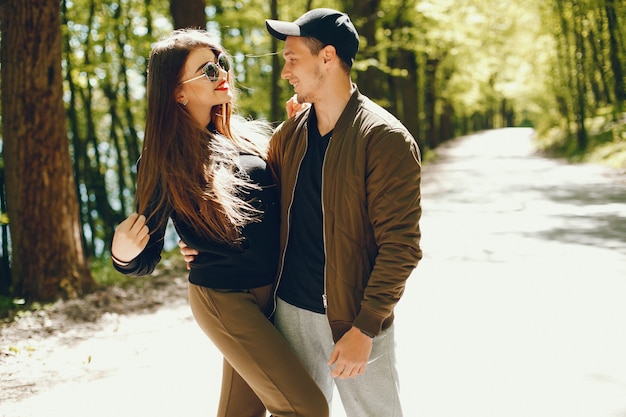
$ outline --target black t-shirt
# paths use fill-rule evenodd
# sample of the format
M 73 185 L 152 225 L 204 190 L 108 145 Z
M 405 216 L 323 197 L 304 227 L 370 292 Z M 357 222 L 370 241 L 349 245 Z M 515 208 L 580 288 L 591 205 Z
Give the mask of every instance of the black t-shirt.
M 289 239 L 287 244 L 283 271 L 278 290 L 279 297 L 285 301 L 300 308 L 319 313 L 325 313 L 322 297 L 324 293 L 324 270 L 325 260 L 323 230 L 323 220 L 321 200 L 322 180 L 322 167 L 326 150 L 332 135 L 332 131 L 322 137 L 317 127 L 317 120 L 312 108 L 309 118 L 308 125 L 307 149 L 298 174 L 291 211 L 291 223 Z

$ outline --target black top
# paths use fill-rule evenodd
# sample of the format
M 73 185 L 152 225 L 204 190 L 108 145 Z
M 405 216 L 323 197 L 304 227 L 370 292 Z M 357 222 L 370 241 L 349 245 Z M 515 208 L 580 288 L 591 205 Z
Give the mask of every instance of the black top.
M 299 170 L 291 211 L 291 222 L 289 238 L 287 243 L 284 264 L 278 290 L 279 297 L 285 301 L 300 308 L 319 313 L 325 313 L 322 297 L 324 293 L 324 269 L 325 261 L 323 227 L 323 218 L 321 198 L 322 184 L 322 169 L 325 153 L 332 135 L 332 131 L 322 137 L 317 127 L 317 120 L 312 108 L 308 123 L 307 149 Z
M 263 213 L 262 221 L 253 221 L 241 229 L 242 244 L 236 248 L 198 236 L 189 225 L 177 217 L 175 211 L 171 215 L 172 221 L 179 236 L 188 246 L 197 249 L 199 253 L 191 264 L 189 275 L 189 281 L 194 284 L 206 287 L 220 289 L 246 289 L 255 288 L 270 284 L 275 280 L 279 249 L 279 197 L 275 182 L 268 167 L 261 157 L 246 154 L 240 156 L 240 165 L 253 183 L 262 186 L 259 190 L 253 189 L 246 191 L 251 205 Z M 113 263 L 116 269 L 124 274 L 140 276 L 152 273 L 161 258 L 160 254 L 163 247 L 166 224 L 151 234 L 147 247 L 139 256 L 123 267 Z M 148 224 L 149 229 L 153 231 L 155 227 Z

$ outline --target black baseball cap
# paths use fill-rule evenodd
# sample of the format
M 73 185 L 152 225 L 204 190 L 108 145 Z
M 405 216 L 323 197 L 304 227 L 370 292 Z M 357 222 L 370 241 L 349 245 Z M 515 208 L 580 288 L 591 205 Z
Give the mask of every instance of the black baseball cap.
M 303 37 L 312 37 L 317 39 L 325 45 L 331 45 L 335 47 L 338 56 L 351 67 L 359 47 L 359 36 L 348 15 L 333 9 L 325 8 L 317 8 L 307 12 L 293 22 L 274 20 L 266 20 L 266 27 L 270 34 L 277 39 L 284 41 L 288 36 Z

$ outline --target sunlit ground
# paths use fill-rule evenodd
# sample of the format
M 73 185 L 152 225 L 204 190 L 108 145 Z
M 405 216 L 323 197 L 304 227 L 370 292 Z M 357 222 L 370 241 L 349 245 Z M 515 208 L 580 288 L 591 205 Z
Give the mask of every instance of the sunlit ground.
M 499 130 L 459 141 L 446 151 L 441 163 L 427 169 L 424 180 L 423 261 L 410 280 L 406 295 L 398 308 L 399 346 L 405 408 L 407 416 L 481 416 L 530 417 L 583 416 L 587 417 L 626 416 L 626 183 L 601 167 L 570 166 L 531 156 L 527 130 Z

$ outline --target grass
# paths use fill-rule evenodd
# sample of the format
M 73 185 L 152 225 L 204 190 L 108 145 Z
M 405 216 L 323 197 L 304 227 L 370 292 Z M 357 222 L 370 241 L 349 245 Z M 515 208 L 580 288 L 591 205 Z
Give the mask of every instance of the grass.
M 548 155 L 565 159 L 571 162 L 583 162 L 599 164 L 620 170 L 626 170 L 626 112 L 617 122 L 608 114 L 603 114 L 587 120 L 586 127 L 588 135 L 586 149 L 579 149 L 575 136 L 566 136 L 561 129 L 553 128 L 539 132 L 537 146 Z
M 124 289 L 132 287 L 139 288 L 145 285 L 146 280 L 131 276 L 124 275 L 115 270 L 109 257 L 105 256 L 91 260 L 91 273 L 96 283 L 97 287 L 104 288 L 118 287 Z M 4 295 L 0 295 L 0 324 L 10 322 L 20 316 L 51 307 L 55 301 L 49 303 L 29 302 L 23 299 Z M 164 272 L 176 270 L 184 274 L 185 263 L 177 247 L 171 250 L 163 252 L 161 261 L 157 267 L 159 272 Z

